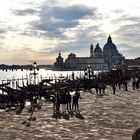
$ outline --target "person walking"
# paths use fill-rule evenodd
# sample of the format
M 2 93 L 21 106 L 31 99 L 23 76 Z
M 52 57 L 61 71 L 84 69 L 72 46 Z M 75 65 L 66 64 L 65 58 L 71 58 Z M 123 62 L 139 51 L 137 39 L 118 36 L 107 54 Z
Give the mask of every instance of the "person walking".
M 114 80 L 112 84 L 113 85 L 111 85 L 113 90 L 113 94 L 115 94 L 116 88 L 116 84 Z
M 71 95 L 69 91 L 67 94 L 67 111 L 71 111 Z
M 80 96 L 80 92 L 76 91 L 73 97 L 72 108 L 73 111 L 79 111 L 79 103 L 78 103 Z

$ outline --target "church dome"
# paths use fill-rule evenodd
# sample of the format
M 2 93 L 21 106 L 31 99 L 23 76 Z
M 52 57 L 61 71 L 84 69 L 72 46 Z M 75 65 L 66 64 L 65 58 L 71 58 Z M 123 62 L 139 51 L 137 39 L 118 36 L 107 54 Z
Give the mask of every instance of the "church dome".
M 62 58 L 61 53 L 62 52 L 59 52 L 58 57 L 60 60 Z
M 112 41 L 110 34 L 107 41 L 108 42 L 104 45 L 103 50 L 104 51 L 108 51 L 115 52 L 113 51 L 118 52 L 116 46 Z
M 94 50 L 94 53 L 102 53 L 102 49 L 100 47 L 98 42 Z

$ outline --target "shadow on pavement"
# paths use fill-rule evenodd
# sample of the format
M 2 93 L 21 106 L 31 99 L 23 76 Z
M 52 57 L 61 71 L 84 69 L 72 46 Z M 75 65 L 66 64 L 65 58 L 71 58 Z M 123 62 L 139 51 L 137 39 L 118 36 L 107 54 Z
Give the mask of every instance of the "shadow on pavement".
M 57 112 L 52 115 L 52 118 L 59 119 L 63 118 L 64 119 L 69 120 L 71 116 L 72 117 L 75 117 L 82 120 L 84 119 L 83 115 L 78 111 L 71 111 L 67 113 L 65 112 L 66 113 L 61 113 Z

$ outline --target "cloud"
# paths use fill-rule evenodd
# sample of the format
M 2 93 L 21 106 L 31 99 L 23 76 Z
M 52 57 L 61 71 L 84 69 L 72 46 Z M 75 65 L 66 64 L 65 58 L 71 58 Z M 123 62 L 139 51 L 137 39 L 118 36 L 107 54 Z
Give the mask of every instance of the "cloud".
M 82 5 L 78 5 L 62 6 L 56 6 L 50 7 L 46 5 L 44 6 L 42 6 L 39 16 L 40 18 L 40 20 L 31 22 L 32 28 L 39 31 L 43 31 L 43 35 L 52 37 L 57 38 L 64 38 L 67 36 L 63 34 L 65 33 L 64 32 L 69 29 L 77 27 L 79 24 L 80 26 L 80 20 L 85 20 L 92 17 L 93 15 L 96 19 L 96 8 L 90 8 L 86 6 Z
M 6 35 L 8 31 L 8 28 L 4 27 L 2 28 L 0 28 L 0 40 L 2 40 L 6 38 Z M 4 44 L 5 43 L 0 43 L 0 45 Z M 0 23 L 0 25 L 1 25 L 1 24 Z
M 38 13 L 38 11 L 34 9 L 29 8 L 31 9 L 18 10 L 14 10 L 13 13 L 18 16 L 22 16 L 29 15 L 30 13 L 30 15 Z
M 140 50 L 140 46 L 136 48 L 131 48 L 131 49 L 123 53 L 126 53 L 126 55 L 129 59 L 131 55 L 131 58 L 135 58 L 140 56 L 139 52 Z
M 92 8 L 92 9 L 84 5 L 73 5 L 69 6 L 61 6 L 51 7 L 47 9 L 49 10 L 44 10 L 44 6 L 43 9 L 43 11 L 42 12 L 44 17 L 44 14 L 49 16 L 53 16 L 56 19 L 68 20 L 68 21 L 81 19 L 88 16 L 88 17 L 93 15 L 95 13 L 93 13 L 96 9 L 97 8 Z
M 119 40 L 119 45 L 118 45 L 121 49 L 124 55 L 124 56 L 128 57 L 132 56 L 130 57 L 137 57 L 139 56 L 140 44 L 139 35 L 140 37 L 140 30 L 139 26 L 140 24 L 138 23 L 135 23 L 131 24 L 119 26 L 121 27 L 113 33 L 118 35 L 117 36 Z
M 79 52 L 84 55 L 88 55 L 85 53 L 89 53 L 89 50 L 91 43 L 95 46 L 97 42 L 102 43 L 99 41 L 104 41 L 104 38 L 106 41 L 106 34 L 102 33 L 102 31 L 100 29 L 100 25 L 92 26 L 85 29 L 85 28 L 83 29 L 79 27 L 76 32 L 76 36 L 74 40 L 71 40 L 64 42 L 59 43 L 58 45 L 52 48 L 53 47 L 47 47 L 42 49 L 41 51 L 42 53 L 45 52 L 50 55 L 50 54 L 54 55 L 58 54 L 59 50 L 60 51 L 63 53 L 67 53 L 67 54 L 72 52 L 73 53 L 79 54 Z M 102 42 L 103 44 L 106 42 Z
M 128 44 L 127 44 L 123 43 L 125 44 L 120 44 L 118 45 L 121 49 L 122 54 L 126 57 L 124 58 L 134 58 L 139 57 L 139 54 L 140 46 L 132 46 Z
M 8 30 L 2 29 L 0 27 L 0 34 L 6 33 L 7 31 Z
M 117 34 L 120 38 L 121 39 L 125 42 L 130 43 L 135 43 L 133 44 L 138 43 L 139 45 L 140 41 L 139 39 L 140 33 L 139 23 L 135 23 L 137 24 L 124 25 L 119 28 L 116 32 Z
M 132 56 L 130 57 L 135 57 L 139 56 L 138 52 L 140 51 L 138 51 L 140 48 L 140 42 L 139 38 L 140 34 L 140 27 L 139 29 L 140 22 L 140 18 L 137 16 L 132 16 L 125 14 L 121 15 L 118 19 L 117 17 L 116 19 L 111 21 L 112 24 L 116 24 L 118 27 L 118 28 L 115 32 L 114 30 L 114 35 L 115 33 L 117 37 L 119 42 L 118 43 L 119 45 L 118 46 L 122 51 L 124 55 L 124 56 L 128 57 Z
M 121 14 L 125 12 L 123 9 L 115 9 L 117 10 L 112 10 L 113 13 L 117 14 Z
M 45 5 L 38 6 L 39 11 L 34 8 L 29 8 L 21 10 L 16 10 L 15 9 L 14 14 L 18 16 L 27 16 L 27 15 L 32 13 L 38 16 L 38 20 L 34 20 L 29 23 L 27 28 L 23 31 L 19 32 L 20 35 L 23 35 L 37 37 L 46 38 L 53 41 L 54 40 L 60 42 L 58 43 L 52 47 L 48 47 L 50 45 L 46 45 L 47 47 L 43 47 L 41 48 L 39 53 L 43 55 L 45 52 L 49 55 L 53 54 L 54 55 L 60 51 L 65 52 L 72 52 L 74 51 L 76 52 L 83 51 L 85 54 L 85 50 L 89 51 L 90 50 L 86 47 L 90 47 L 90 43 L 101 42 L 99 41 L 106 37 L 106 35 L 99 29 L 101 25 L 101 24 L 96 25 L 96 20 L 101 20 L 102 16 L 102 14 L 98 13 L 98 9 L 95 7 L 89 7 L 85 5 L 65 5 L 61 4 L 54 0 L 52 4 L 52 1 L 46 1 Z M 54 5 L 55 2 L 55 7 Z
M 139 16 L 131 16 L 124 14 L 122 15 L 118 18 L 111 20 L 112 25 L 113 24 L 116 24 L 124 22 L 127 23 L 125 22 L 134 23 L 140 23 L 140 19 Z

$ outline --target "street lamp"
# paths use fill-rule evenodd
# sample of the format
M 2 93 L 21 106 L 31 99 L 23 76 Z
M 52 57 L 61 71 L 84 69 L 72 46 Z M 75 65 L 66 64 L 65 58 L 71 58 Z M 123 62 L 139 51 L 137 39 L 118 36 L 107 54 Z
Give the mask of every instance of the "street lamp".
M 33 75 L 33 82 L 35 86 L 36 84 L 36 76 L 38 75 L 37 71 L 40 69 L 37 67 L 37 62 L 35 60 L 32 64 L 32 66 L 30 70 L 30 71 L 34 71 L 30 73 L 31 79 Z
M 72 80 L 74 80 L 75 76 L 73 71 L 72 74 Z
M 85 77 L 86 75 L 88 79 L 91 79 L 92 73 L 93 75 L 92 70 L 90 65 L 89 63 L 85 71 Z
M 35 60 L 33 63 L 33 67 L 37 68 L 35 67 L 37 67 L 37 62 Z

